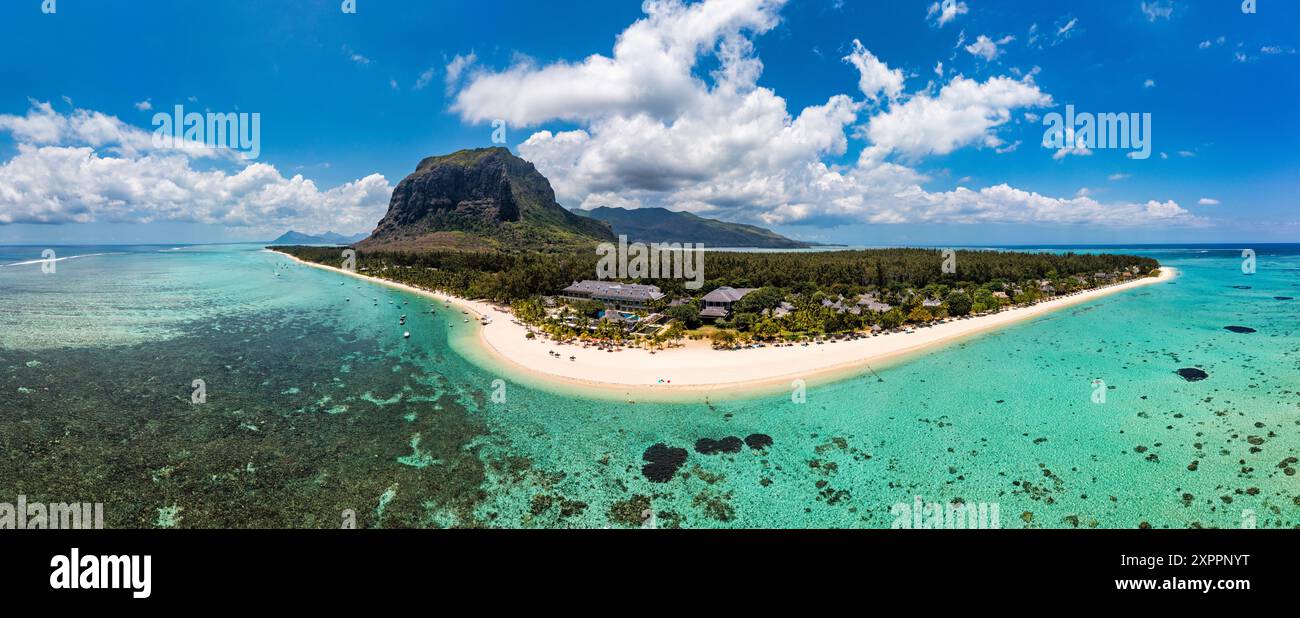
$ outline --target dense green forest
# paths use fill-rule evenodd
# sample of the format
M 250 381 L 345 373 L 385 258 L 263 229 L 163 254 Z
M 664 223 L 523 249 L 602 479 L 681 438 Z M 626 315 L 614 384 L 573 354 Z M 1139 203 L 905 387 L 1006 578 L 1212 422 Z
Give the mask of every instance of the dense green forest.
M 1059 254 L 987 251 L 955 251 L 956 273 L 942 273 L 942 252 L 930 249 L 873 249 L 868 250 L 792 253 L 707 252 L 704 259 L 705 284 L 701 290 L 687 290 L 683 279 L 626 280 L 630 282 L 657 285 L 669 298 L 698 297 L 719 286 L 742 288 L 775 288 L 802 295 L 818 292 L 843 297 L 868 292 L 891 292 L 896 294 L 933 285 L 968 289 L 987 284 L 1013 284 L 1046 279 L 1059 284 L 1056 290 L 1069 291 L 1069 277 L 1115 272 L 1136 267 L 1139 274 L 1146 274 L 1159 266 L 1153 258 L 1108 254 Z M 443 251 L 415 253 L 357 252 L 357 269 L 426 288 L 442 290 L 463 297 L 509 302 L 536 296 L 552 295 L 575 281 L 595 278 L 598 256 L 594 251 L 554 254 Z M 342 249 L 321 247 L 271 247 L 302 259 L 337 267 L 343 265 Z

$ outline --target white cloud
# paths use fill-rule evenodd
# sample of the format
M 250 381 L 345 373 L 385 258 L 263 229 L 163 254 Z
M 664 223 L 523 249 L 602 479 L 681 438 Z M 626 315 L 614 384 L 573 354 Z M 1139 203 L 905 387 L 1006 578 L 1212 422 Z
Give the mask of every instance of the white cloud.
M 467 123 L 502 118 L 519 127 L 563 120 L 574 125 L 570 130 L 537 130 L 519 146 L 519 152 L 549 178 L 561 203 L 574 207 L 619 206 L 633 208 L 655 206 L 762 224 L 802 224 L 939 222 L 1068 223 L 1123 226 L 1195 224 L 1198 220 L 1172 202 L 1102 204 L 1087 197 L 1054 198 L 1004 185 L 935 193 L 923 188 L 929 177 L 898 161 L 945 155 L 969 145 L 1007 153 L 1017 148 L 995 135 L 1020 109 L 1052 105 L 1052 98 L 1033 83 L 1031 73 L 1021 80 L 998 75 L 982 82 L 960 76 L 910 95 L 903 91 L 903 74 L 872 62 L 856 44 L 849 58 L 863 62 L 858 85 L 863 101 L 846 94 L 831 95 L 824 103 L 794 110 L 774 90 L 757 85 L 762 69 L 751 39 L 776 26 L 781 2 L 749 0 L 687 4 L 671 1 L 650 4 L 651 12 L 618 36 L 612 56 L 592 55 L 580 61 L 543 64 L 520 58 L 503 70 L 475 70 L 455 94 L 453 108 Z M 831 163 L 847 153 L 850 138 L 868 142 L 855 164 Z M 697 63 L 709 54 L 717 58 L 717 68 L 706 77 L 696 74 Z
M 1053 149 L 1054 151 L 1052 156 L 1053 160 L 1061 160 L 1071 155 L 1078 156 L 1090 156 L 1094 153 L 1091 149 L 1081 146 L 1073 148 L 1065 148 Z
M 78 109 L 66 115 L 54 113 L 47 103 L 34 102 L 26 116 L 0 115 L 0 131 L 8 131 L 18 143 L 18 154 L 0 165 L 0 224 L 176 221 L 215 224 L 273 233 L 290 227 L 315 233 L 329 229 L 351 232 L 371 229 L 385 211 L 391 189 L 384 177 L 376 174 L 323 191 L 299 174 L 287 179 L 270 164 L 239 165 L 231 169 L 197 169 L 191 165 L 193 158 L 213 151 L 199 148 L 156 149 L 151 146 L 151 133 L 99 112 Z
M 468 123 L 503 118 L 518 126 L 561 120 L 573 122 L 572 130 L 534 132 L 518 149 L 550 178 L 560 200 L 569 205 L 661 206 L 770 225 L 788 223 L 981 223 L 1090 225 L 1124 227 L 1198 224 L 1202 221 L 1171 201 L 1101 203 L 1086 195 L 1058 199 L 1002 184 L 976 190 L 926 191 L 927 175 L 898 161 L 945 155 L 967 146 L 1011 150 L 995 133 L 1022 109 L 1050 105 L 1052 99 L 1031 81 L 996 75 L 981 82 L 960 76 L 911 95 L 894 86 L 894 70 L 875 73 L 863 96 L 886 95 L 877 107 L 846 93 L 829 96 L 823 103 L 794 110 L 774 90 L 757 85 L 762 69 L 752 38 L 776 26 L 782 0 L 714 0 L 692 4 L 666 0 L 647 4 L 650 13 L 618 36 L 613 55 L 542 65 L 521 57 L 504 71 L 474 70 L 474 55 L 462 56 L 451 82 L 457 89 L 453 107 Z M 199 169 L 192 162 L 201 152 L 152 149 L 147 131 L 98 112 L 80 110 L 58 115 L 48 104 L 35 103 L 25 116 L 0 115 L 0 127 L 18 142 L 18 155 L 0 165 L 0 222 L 190 221 L 259 230 L 358 231 L 369 229 L 383 214 L 393 187 L 377 174 L 325 190 L 300 175 L 285 177 L 273 165 L 220 159 Z M 869 140 L 856 163 L 840 164 L 852 138 Z M 717 58 L 716 69 L 705 78 L 695 71 L 706 54 Z M 849 129 L 866 120 L 858 134 Z
M 1108 180 L 1112 181 L 1117 181 L 1124 180 L 1131 177 L 1131 174 L 1121 173 L 1115 173 L 1108 176 Z
M 1005 45 L 1015 40 L 1013 36 L 1008 35 L 996 41 L 985 35 L 979 35 L 974 43 L 965 47 L 966 50 L 973 55 L 982 58 L 986 61 L 991 61 L 997 58 L 1003 52 L 999 48 L 1000 45 Z
M 1142 12 L 1150 22 L 1155 22 L 1161 19 L 1170 19 L 1174 10 L 1173 3 L 1168 0 L 1153 0 L 1149 1 L 1143 1 L 1139 4 Z
M 364 66 L 372 64 L 372 60 L 354 51 L 349 46 L 345 45 L 342 48 L 345 55 L 353 62 Z
M 135 103 L 134 106 L 138 111 L 146 112 L 152 110 L 152 105 L 151 100 L 147 99 L 146 100 Z
M 965 14 L 969 12 L 968 5 L 964 2 L 952 0 L 942 0 L 939 2 L 935 2 L 927 9 L 927 19 L 934 19 L 937 26 L 941 27 L 954 20 L 957 16 Z
M 464 119 L 476 123 L 500 118 L 515 126 L 533 126 L 549 120 L 584 122 L 612 113 L 645 113 L 657 118 L 668 118 L 697 103 L 708 87 L 692 72 L 702 55 L 710 52 L 720 64 L 711 74 L 719 89 L 751 88 L 763 65 L 753 54 L 752 34 L 763 34 L 776 26 L 784 0 L 731 0 L 685 4 L 677 0 L 644 3 L 648 14 L 617 36 L 612 57 L 595 54 L 577 63 L 559 62 L 540 67 L 531 62 L 520 62 L 502 72 L 480 72 L 456 95 L 452 108 Z
M 961 147 L 973 144 L 994 147 L 1002 146 L 1002 141 L 992 131 L 1009 121 L 1014 108 L 1051 106 L 1052 99 L 1029 80 L 1017 80 L 1007 77 L 993 77 L 982 83 L 958 75 L 934 96 L 924 93 L 917 94 L 907 101 L 871 118 L 865 133 L 874 144 L 873 156 L 895 151 L 911 158 L 932 155 L 945 155 Z
M 853 64 L 860 72 L 859 87 L 860 91 L 871 101 L 876 101 L 881 93 L 891 99 L 896 98 L 903 89 L 904 76 L 901 70 L 896 69 L 892 70 L 864 47 L 858 39 L 853 39 L 853 52 L 843 58 L 844 61 Z M 935 71 L 942 75 L 942 63 L 937 66 Z
M 996 154 L 1004 154 L 1016 151 L 1023 142 L 1021 140 L 1017 140 L 1012 143 L 995 149 Z
M 1212 47 L 1217 46 L 1223 45 L 1226 41 L 1226 37 L 1220 36 L 1213 40 L 1205 40 L 1201 42 L 1198 46 L 1199 49 L 1208 49 Z
M 436 68 L 430 67 L 420 74 L 412 88 L 417 91 L 422 90 L 430 84 L 436 72 Z
M 1219 200 L 1211 198 L 1202 198 L 1198 200 L 1198 204 L 1205 206 L 1218 205 L 1221 203 Z
M 1156 82 L 1152 79 L 1149 78 L 1144 81 L 1144 88 L 1153 88 L 1156 86 Z
M 1057 28 L 1057 37 L 1068 37 L 1072 30 L 1078 25 L 1078 18 L 1071 18 L 1063 25 Z
M 457 54 L 445 67 L 445 83 L 448 94 L 452 93 L 455 88 L 459 86 L 462 76 L 472 67 L 477 63 L 477 57 L 475 53 L 472 51 L 466 55 Z
M 50 103 L 29 99 L 30 107 L 24 116 L 0 114 L 0 131 L 9 131 L 17 142 L 36 145 L 85 145 L 114 154 L 131 157 L 159 149 L 154 143 L 153 131 L 129 125 L 118 118 L 97 111 L 77 109 L 66 115 L 56 112 Z M 197 158 L 235 159 L 238 155 L 231 150 L 211 148 L 199 142 L 179 141 L 175 146 L 167 145 L 167 151 L 181 150 L 186 157 Z

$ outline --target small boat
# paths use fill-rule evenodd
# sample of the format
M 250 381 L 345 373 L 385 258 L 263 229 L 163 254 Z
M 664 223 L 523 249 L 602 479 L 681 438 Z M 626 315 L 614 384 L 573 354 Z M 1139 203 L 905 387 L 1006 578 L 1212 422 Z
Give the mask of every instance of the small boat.
M 409 331 L 405 331 L 403 335 L 404 338 L 409 338 L 410 336 L 410 335 Z

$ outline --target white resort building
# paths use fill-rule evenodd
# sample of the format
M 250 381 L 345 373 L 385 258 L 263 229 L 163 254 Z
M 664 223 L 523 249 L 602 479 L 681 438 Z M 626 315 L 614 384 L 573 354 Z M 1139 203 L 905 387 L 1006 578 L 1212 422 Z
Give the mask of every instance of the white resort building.
M 610 308 L 621 311 L 636 311 L 646 309 L 650 303 L 661 299 L 665 296 L 657 286 L 590 280 L 574 283 L 560 292 L 559 297 L 571 300 L 590 300 L 603 303 Z

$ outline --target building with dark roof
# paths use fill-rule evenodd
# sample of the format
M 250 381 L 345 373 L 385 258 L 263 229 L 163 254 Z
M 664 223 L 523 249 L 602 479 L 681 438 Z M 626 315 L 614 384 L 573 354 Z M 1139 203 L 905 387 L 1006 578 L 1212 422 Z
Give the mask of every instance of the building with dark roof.
M 607 306 L 618 310 L 633 311 L 644 309 L 652 302 L 666 297 L 656 285 L 627 284 L 605 281 L 585 280 L 580 282 L 576 282 L 562 290 L 559 295 L 563 298 L 571 300 L 590 300 L 603 303 Z
M 727 317 L 731 312 L 733 304 L 756 289 L 754 288 L 742 288 L 738 289 L 724 286 L 716 289 L 705 295 L 702 300 L 702 308 L 700 314 L 702 318 L 718 319 Z

